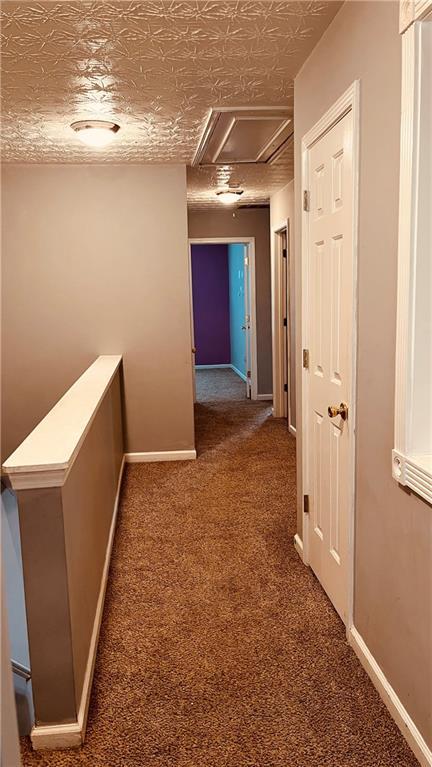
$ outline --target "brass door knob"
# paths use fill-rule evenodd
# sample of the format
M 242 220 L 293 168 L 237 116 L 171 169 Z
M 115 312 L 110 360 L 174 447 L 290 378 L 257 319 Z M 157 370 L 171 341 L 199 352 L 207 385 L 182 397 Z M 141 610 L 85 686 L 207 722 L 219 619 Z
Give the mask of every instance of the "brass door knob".
M 344 421 L 347 420 L 348 414 L 348 408 L 347 404 L 342 402 L 339 406 L 328 406 L 328 414 L 331 419 L 339 415 Z
M 196 347 L 192 347 L 192 353 L 195 354 L 197 350 Z

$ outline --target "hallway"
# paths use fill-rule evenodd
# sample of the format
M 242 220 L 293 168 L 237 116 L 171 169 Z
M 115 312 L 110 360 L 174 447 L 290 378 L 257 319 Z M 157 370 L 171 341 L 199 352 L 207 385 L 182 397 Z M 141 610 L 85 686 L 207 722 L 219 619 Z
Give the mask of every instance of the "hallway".
M 223 369 L 199 369 L 195 371 L 196 389 L 196 397 L 197 403 L 211 402 L 216 401 L 246 401 L 246 385 L 238 375 L 231 370 L 222 368 Z M 196 415 L 200 412 L 199 403 L 198 405 Z
M 198 460 L 189 462 L 129 465 L 126 471 L 95 675 L 86 742 L 81 751 L 33 752 L 24 745 L 23 765 L 106 767 L 369 767 L 413 767 L 418 764 L 346 642 L 344 628 L 312 573 L 302 565 L 292 543 L 295 530 L 295 440 L 288 434 L 283 421 L 272 419 L 268 403 L 211 398 L 211 375 L 207 372 L 198 382 L 197 427 Z

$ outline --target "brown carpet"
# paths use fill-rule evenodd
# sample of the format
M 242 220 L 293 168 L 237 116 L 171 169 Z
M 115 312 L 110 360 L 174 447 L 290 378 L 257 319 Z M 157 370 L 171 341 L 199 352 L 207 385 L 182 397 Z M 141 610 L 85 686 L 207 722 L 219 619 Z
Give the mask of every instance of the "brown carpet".
M 282 422 L 272 419 L 267 404 L 224 400 L 197 403 L 197 442 L 200 456 L 196 462 L 133 465 L 127 466 L 109 583 L 85 746 L 77 751 L 31 753 L 27 742 L 23 746 L 24 765 L 107 767 L 415 767 L 416 762 L 346 641 L 342 624 L 310 570 L 302 565 L 292 545 L 295 528 L 295 443 Z M 199 396 L 208 397 L 211 387 L 208 372 L 199 383 Z

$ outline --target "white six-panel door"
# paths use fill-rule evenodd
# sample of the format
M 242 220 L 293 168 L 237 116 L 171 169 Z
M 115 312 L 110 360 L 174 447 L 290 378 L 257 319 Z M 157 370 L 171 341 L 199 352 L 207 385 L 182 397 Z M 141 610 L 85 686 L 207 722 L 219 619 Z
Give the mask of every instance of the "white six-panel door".
M 308 321 L 309 357 L 307 403 L 307 453 L 309 481 L 309 513 L 308 538 L 309 562 L 342 619 L 347 623 L 348 601 L 348 538 L 351 483 L 350 466 L 353 432 L 350 416 L 354 344 L 353 321 L 353 291 L 354 269 L 353 238 L 353 119 L 351 110 L 309 148 L 308 155 L 309 211 L 306 220 L 308 228 L 308 279 L 309 301 Z M 344 421 L 344 409 L 341 405 L 347 407 L 347 417 Z M 328 412 L 332 406 L 342 412 Z

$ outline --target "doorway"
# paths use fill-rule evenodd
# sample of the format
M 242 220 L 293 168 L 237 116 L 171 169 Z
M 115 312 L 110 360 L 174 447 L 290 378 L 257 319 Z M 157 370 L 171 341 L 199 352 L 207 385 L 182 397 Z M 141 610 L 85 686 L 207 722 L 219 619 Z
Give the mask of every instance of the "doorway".
M 274 415 L 285 419 L 290 432 L 296 437 L 296 370 L 295 347 L 295 288 L 294 255 L 290 247 L 290 221 L 287 222 L 272 231 L 274 239 L 274 258 L 273 311 L 273 344 L 274 366 Z
M 229 379 L 237 391 L 241 381 L 244 398 L 257 399 L 256 309 L 255 304 L 255 247 L 254 238 L 204 238 L 189 240 L 190 264 L 190 296 L 191 302 L 192 356 L 195 398 L 197 398 L 196 371 L 213 371 L 212 379 L 217 389 L 219 380 L 224 384 Z
M 358 112 L 358 83 L 354 84 L 304 138 L 302 144 L 302 187 L 305 191 L 303 197 L 302 240 L 303 422 L 303 540 L 305 561 L 310 565 L 345 624 L 349 626 L 352 620 L 355 412 L 356 291 L 356 249 Z

